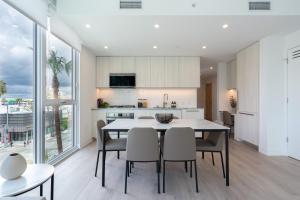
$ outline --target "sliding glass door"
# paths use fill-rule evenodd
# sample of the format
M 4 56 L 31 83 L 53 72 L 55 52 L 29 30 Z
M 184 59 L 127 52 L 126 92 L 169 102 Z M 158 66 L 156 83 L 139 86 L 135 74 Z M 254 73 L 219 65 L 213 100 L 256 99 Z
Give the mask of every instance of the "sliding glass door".
M 76 143 L 76 131 L 75 127 L 76 117 L 76 107 L 77 103 L 76 92 L 76 69 L 78 53 L 73 48 L 63 41 L 51 34 L 48 33 L 47 64 L 43 74 L 45 86 L 44 95 L 44 144 L 44 159 L 46 162 L 50 161 L 54 161 L 60 158 L 60 156 L 69 151 L 72 150 Z

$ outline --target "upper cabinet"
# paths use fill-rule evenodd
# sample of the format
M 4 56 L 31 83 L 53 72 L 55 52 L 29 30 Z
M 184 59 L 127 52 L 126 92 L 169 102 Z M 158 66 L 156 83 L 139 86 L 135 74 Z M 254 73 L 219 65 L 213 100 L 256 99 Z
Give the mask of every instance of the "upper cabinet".
M 105 88 L 109 87 L 109 73 L 136 73 L 136 87 L 139 88 L 200 88 L 200 57 L 97 57 L 97 80 L 96 87 Z
M 136 73 L 135 57 L 122 57 L 122 73 Z
M 180 87 L 191 88 L 199 88 L 200 86 L 200 57 L 180 57 L 179 64 L 179 83 Z
M 136 57 L 135 61 L 136 75 L 136 87 L 143 88 L 147 88 L 151 86 L 150 74 L 151 72 L 150 58 L 148 57 Z
M 160 88 L 165 86 L 164 83 L 164 78 L 165 72 L 164 68 L 165 62 L 164 57 L 151 57 L 150 59 L 151 71 L 150 75 L 151 85 L 152 88 Z
M 109 74 L 111 69 L 110 66 L 111 62 L 110 57 L 97 57 L 96 77 L 96 87 L 106 88 L 109 87 Z
M 165 73 L 164 71 L 165 79 L 164 77 L 165 83 L 165 87 L 178 87 L 180 86 L 179 79 L 179 58 L 177 57 L 166 57 L 165 60 Z

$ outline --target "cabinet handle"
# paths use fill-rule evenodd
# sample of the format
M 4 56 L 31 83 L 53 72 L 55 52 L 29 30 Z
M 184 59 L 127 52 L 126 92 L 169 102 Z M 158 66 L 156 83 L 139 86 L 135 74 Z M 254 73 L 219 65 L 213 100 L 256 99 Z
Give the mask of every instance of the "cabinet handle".
M 254 116 L 254 114 L 250 113 L 243 112 L 239 112 L 239 114 L 245 115 Z

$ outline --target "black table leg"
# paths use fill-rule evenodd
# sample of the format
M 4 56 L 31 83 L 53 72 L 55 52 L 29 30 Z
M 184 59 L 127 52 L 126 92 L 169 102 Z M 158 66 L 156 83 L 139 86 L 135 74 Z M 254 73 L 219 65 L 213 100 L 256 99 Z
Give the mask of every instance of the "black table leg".
M 225 157 L 226 161 L 225 160 L 226 167 L 226 186 L 229 186 L 229 132 L 227 129 L 225 132 L 225 155 L 226 159 Z
M 41 184 L 40 187 L 40 196 L 43 196 L 43 184 Z
M 54 198 L 54 173 L 51 178 L 51 188 L 50 199 L 53 200 Z
M 102 153 L 103 151 L 102 162 L 102 187 L 106 186 L 105 185 L 105 152 L 106 154 L 105 149 L 106 137 L 107 131 L 103 131 L 102 141 L 103 145 L 101 146 L 103 146 Z

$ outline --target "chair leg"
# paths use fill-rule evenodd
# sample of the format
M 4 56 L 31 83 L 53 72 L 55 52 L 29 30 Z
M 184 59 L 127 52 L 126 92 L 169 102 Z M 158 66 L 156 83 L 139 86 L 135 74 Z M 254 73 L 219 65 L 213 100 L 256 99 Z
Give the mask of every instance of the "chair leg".
M 196 189 L 197 194 L 199 192 L 198 185 L 197 171 L 197 167 L 196 160 L 194 162 L 195 175 Z
M 163 159 L 163 193 L 165 193 L 165 162 Z
M 95 177 L 97 177 L 97 173 L 99 160 L 100 151 L 98 150 L 97 158 L 96 165 L 95 173 Z
M 204 159 L 204 152 L 202 152 L 202 159 Z
M 120 151 L 117 151 L 117 159 L 120 159 Z
M 159 170 L 160 166 L 160 161 L 157 161 L 157 170 L 158 184 L 158 192 L 160 195 L 160 168 Z
M 214 157 L 213 152 L 211 152 L 212 160 L 213 166 L 215 166 Z
M 132 162 L 129 162 L 129 173 L 132 173 Z
M 125 186 L 124 193 L 127 194 L 127 183 L 128 169 L 128 161 L 126 161 L 126 165 L 125 174 Z
M 188 169 L 187 165 L 187 161 L 184 162 L 185 166 L 185 172 L 188 172 L 188 170 L 187 167 Z
M 223 155 L 221 151 L 220 153 L 222 166 L 223 176 L 225 179 L 225 169 L 224 168 Z
M 192 179 L 192 161 L 190 161 L 190 176 Z

